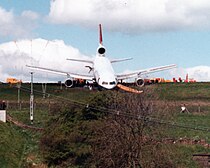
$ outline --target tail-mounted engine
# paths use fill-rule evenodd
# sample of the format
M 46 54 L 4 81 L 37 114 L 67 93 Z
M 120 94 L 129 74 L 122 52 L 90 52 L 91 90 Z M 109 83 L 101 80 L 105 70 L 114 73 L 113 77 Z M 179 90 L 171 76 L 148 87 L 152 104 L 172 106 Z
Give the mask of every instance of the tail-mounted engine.
M 140 87 L 143 87 L 144 85 L 144 79 L 140 78 L 137 78 L 136 81 L 136 85 Z
M 74 85 L 72 78 L 71 80 L 70 78 L 66 80 L 64 84 L 65 84 L 66 87 L 73 87 L 73 83 Z
M 103 46 L 100 46 L 97 50 L 98 54 L 103 55 L 105 54 L 106 50 Z

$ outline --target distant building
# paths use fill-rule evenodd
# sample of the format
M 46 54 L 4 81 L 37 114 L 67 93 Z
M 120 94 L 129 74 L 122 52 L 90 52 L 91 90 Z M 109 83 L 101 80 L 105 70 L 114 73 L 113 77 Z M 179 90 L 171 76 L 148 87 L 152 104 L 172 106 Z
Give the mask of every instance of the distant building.
M 13 84 L 22 83 L 22 80 L 20 80 L 13 78 L 7 78 L 6 82 L 10 84 Z

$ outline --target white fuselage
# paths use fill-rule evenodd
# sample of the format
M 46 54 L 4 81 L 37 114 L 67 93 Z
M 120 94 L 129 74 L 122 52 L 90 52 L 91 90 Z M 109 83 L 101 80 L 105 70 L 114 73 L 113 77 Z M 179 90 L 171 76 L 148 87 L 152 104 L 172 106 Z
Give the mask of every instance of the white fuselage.
M 98 84 L 98 85 L 103 87 L 107 89 L 111 89 L 115 87 L 117 84 L 117 80 L 112 66 L 110 60 L 103 55 L 97 54 L 95 59 L 94 62 L 93 66 L 94 74 L 96 81 Z

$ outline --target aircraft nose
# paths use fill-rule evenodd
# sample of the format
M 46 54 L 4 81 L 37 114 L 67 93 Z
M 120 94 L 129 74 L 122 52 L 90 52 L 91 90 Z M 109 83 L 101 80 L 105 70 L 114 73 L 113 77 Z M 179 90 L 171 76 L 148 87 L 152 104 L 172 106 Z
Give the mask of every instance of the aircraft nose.
M 109 85 L 105 87 L 108 89 L 112 89 L 116 86 L 114 85 Z

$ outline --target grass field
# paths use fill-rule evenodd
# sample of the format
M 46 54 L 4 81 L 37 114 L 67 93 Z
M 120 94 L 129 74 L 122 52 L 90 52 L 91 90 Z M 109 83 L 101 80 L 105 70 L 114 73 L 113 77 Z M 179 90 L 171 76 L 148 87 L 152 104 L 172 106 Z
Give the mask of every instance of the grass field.
M 146 86 L 148 89 L 152 89 L 159 97 L 159 101 L 164 101 L 171 105 L 171 112 L 174 116 L 173 121 L 177 123 L 190 126 L 192 128 L 201 127 L 206 129 L 210 128 L 210 83 L 170 83 L 168 84 L 162 84 Z M 3 167 L 20 167 L 29 166 L 33 164 L 40 165 L 42 164 L 42 159 L 38 148 L 39 140 L 41 133 L 19 128 L 9 123 L 0 123 L 0 141 L 1 145 L 0 152 L 0 165 Z M 33 126 L 39 127 L 43 127 L 48 118 L 51 103 L 59 101 L 63 102 L 67 101 L 72 102 L 87 103 L 95 94 L 99 94 L 97 90 L 92 91 L 82 88 L 72 88 L 66 89 L 64 88 L 61 90 L 59 85 L 47 85 L 47 94 L 45 99 L 43 99 L 42 86 L 41 84 L 34 84 L 34 92 L 36 105 L 35 105 Z M 0 100 L 5 100 L 9 102 L 8 113 L 17 120 L 30 126 L 29 112 L 30 84 L 23 84 L 20 93 L 20 99 L 22 103 L 21 111 L 17 103 L 17 97 L 18 90 L 15 86 L 11 86 L 6 84 L 0 84 Z M 210 135 L 208 131 L 201 131 L 190 129 L 172 127 L 165 133 L 165 137 L 178 138 L 183 138 L 185 137 L 193 139 L 203 139 L 210 143 Z M 192 153 L 205 153 L 210 152 L 210 150 L 204 148 L 200 146 L 186 146 L 180 145 L 178 148 L 179 152 L 186 156 L 186 160 L 182 161 L 187 163 L 182 163 L 184 167 L 197 167 L 195 163 L 191 163 Z M 180 104 L 186 103 L 188 108 L 191 113 L 189 114 L 180 114 Z M 146 92 L 142 94 L 147 94 Z
M 24 159 L 23 154 L 26 147 L 24 144 L 26 143 L 26 139 L 22 136 L 18 130 L 9 124 L 0 123 L 0 142 L 1 146 L 0 151 L 0 165 L 4 167 L 19 167 L 22 165 L 23 157 Z
M 206 82 L 204 83 L 169 83 L 171 84 L 164 83 L 157 85 L 154 86 L 156 90 L 160 95 L 161 100 L 162 99 L 169 100 L 182 101 L 180 100 L 191 101 L 196 101 L 194 100 L 201 101 L 210 101 L 210 83 Z

